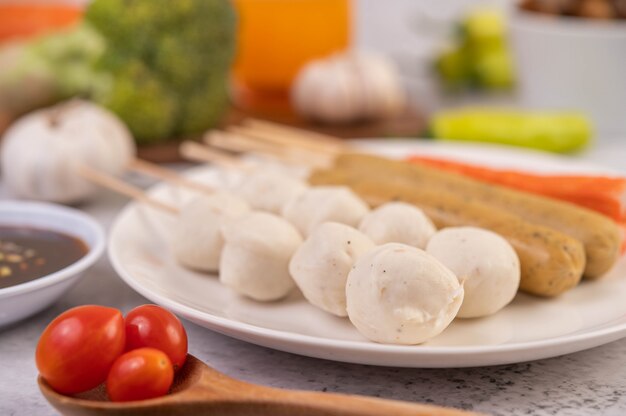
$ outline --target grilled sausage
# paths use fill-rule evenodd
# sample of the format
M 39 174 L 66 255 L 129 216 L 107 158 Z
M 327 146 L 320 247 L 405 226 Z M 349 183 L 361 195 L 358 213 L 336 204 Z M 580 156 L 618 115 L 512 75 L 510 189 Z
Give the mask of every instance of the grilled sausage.
M 417 205 L 440 227 L 471 225 L 489 229 L 501 235 L 511 243 L 520 259 L 521 271 L 520 289 L 531 294 L 548 297 L 558 295 L 577 285 L 581 278 L 585 263 L 585 253 L 582 245 L 578 240 L 550 228 L 531 223 L 514 214 L 445 190 L 441 190 L 409 184 L 405 181 L 391 181 L 384 177 L 377 178 L 365 175 L 358 171 L 343 169 L 332 169 L 314 172 L 308 180 L 314 185 L 340 184 L 349 186 L 364 199 L 374 206 L 393 200 L 400 200 Z
M 449 191 L 469 201 L 483 203 L 516 214 L 529 222 L 555 229 L 582 242 L 586 255 L 586 265 L 584 273 L 586 278 L 595 279 L 605 274 L 618 259 L 621 242 L 621 232 L 617 224 L 605 216 L 570 203 L 514 190 L 509 188 L 485 183 L 459 175 L 416 164 L 403 162 L 372 155 L 352 153 L 339 156 L 334 163 L 340 168 L 359 171 L 363 174 L 380 177 L 386 176 L 395 180 L 405 180 L 415 185 L 426 186 Z

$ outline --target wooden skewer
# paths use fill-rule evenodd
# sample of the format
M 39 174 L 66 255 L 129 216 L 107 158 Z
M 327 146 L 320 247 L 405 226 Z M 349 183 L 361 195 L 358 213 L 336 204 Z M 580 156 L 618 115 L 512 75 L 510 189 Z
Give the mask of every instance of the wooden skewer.
M 287 135 L 283 133 L 278 133 L 245 126 L 232 126 L 227 128 L 228 132 L 234 133 L 240 136 L 247 136 L 256 140 L 266 142 L 282 148 L 291 148 L 306 149 L 310 153 L 314 152 L 318 154 L 333 157 L 342 152 L 343 150 L 310 140 L 304 139 L 300 136 L 291 134 Z
M 221 151 L 216 150 L 196 142 L 186 141 L 181 144 L 179 150 L 180 154 L 186 159 L 198 162 L 209 163 L 214 163 L 226 168 L 240 170 L 246 170 L 250 168 L 248 164 L 238 158 Z
M 241 144 L 238 140 L 228 140 L 221 134 L 222 132 L 215 131 L 211 131 L 206 133 L 203 137 L 203 143 L 213 150 L 234 153 L 239 154 L 243 153 L 250 152 L 250 146 Z
M 256 119 L 250 118 L 243 121 L 242 124 L 249 127 L 274 133 L 285 138 L 291 137 L 297 141 L 305 141 L 312 145 L 329 148 L 333 148 L 340 151 L 344 151 L 349 149 L 349 145 L 340 139 L 336 137 L 329 135 L 275 123 Z
M 286 157 L 288 152 L 283 145 L 283 148 L 272 143 L 268 143 L 251 137 L 230 132 L 216 131 L 215 130 L 206 134 L 204 138 L 206 144 L 223 148 L 228 148 L 233 151 L 242 152 L 258 152 L 273 155 L 280 158 Z
M 228 132 L 214 130 L 206 134 L 204 138 L 205 143 L 213 147 L 238 152 L 255 153 L 274 158 L 286 163 L 297 164 L 303 164 L 315 167 L 327 166 L 328 157 L 314 154 L 305 149 L 282 146 L 271 143 L 267 143 L 251 137 L 238 135 Z
M 203 142 L 213 150 L 218 149 L 221 151 L 225 151 L 237 153 L 244 153 L 249 152 L 249 146 L 245 145 L 245 146 L 236 141 L 224 140 L 222 136 L 218 135 L 216 131 L 212 131 L 206 133 L 203 137 Z
M 86 179 L 98 185 L 134 199 L 158 209 L 177 216 L 179 212 L 178 208 L 150 197 L 141 189 L 125 182 L 113 176 L 108 174 L 84 165 L 83 165 L 78 168 L 79 174 Z
M 134 159 L 128 166 L 128 168 L 134 171 L 154 177 L 173 184 L 207 194 L 215 193 L 215 189 L 209 186 L 189 179 L 169 169 L 164 168 L 152 163 L 139 159 Z
M 231 140 L 235 141 L 242 151 L 254 151 L 272 154 L 279 158 L 294 163 L 300 164 L 304 163 L 316 167 L 328 167 L 336 155 L 342 152 L 340 151 L 330 150 L 324 146 L 326 150 L 320 152 L 321 147 L 319 143 L 312 146 L 305 141 L 303 142 L 289 138 L 277 138 L 276 134 L 265 133 L 255 134 L 251 132 L 251 129 L 234 126 L 230 126 L 226 132 L 220 132 L 224 141 L 227 136 Z
M 258 155 L 278 160 L 285 163 L 294 163 L 293 159 L 286 155 L 282 155 L 272 151 L 268 151 L 267 149 L 259 150 L 248 144 L 241 142 L 231 142 L 222 138 L 216 139 L 207 136 L 205 142 L 208 147 L 206 148 L 213 150 L 217 149 L 230 151 L 240 153 L 244 153 Z M 210 163 L 210 160 L 206 161 Z
M 238 136 L 231 133 L 216 131 L 211 132 L 205 136 L 205 142 L 210 146 L 239 152 L 254 153 L 273 158 L 285 163 L 290 164 L 304 165 L 313 168 L 327 168 L 333 160 L 327 156 L 313 153 L 307 149 L 279 146 L 275 144 L 260 142 L 256 139 L 244 136 Z

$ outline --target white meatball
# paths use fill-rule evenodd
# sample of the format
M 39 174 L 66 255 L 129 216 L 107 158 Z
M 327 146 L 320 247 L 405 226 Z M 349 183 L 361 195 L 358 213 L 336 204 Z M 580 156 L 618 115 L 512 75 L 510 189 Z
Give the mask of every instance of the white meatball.
M 241 183 L 235 188 L 235 192 L 247 201 L 253 209 L 271 212 L 275 214 L 280 214 L 284 206 L 289 202 L 304 192 L 308 187 L 306 183 L 295 177 L 289 177 L 284 171 L 283 173 L 273 170 L 261 170 L 259 169 L 244 176 Z
M 364 217 L 359 226 L 359 230 L 368 236 L 377 244 L 383 244 L 391 242 L 397 242 L 424 249 L 428 241 L 436 232 L 436 228 L 430 219 L 424 214 L 422 210 L 413 205 L 402 202 L 391 202 L 382 205 L 370 212 Z
M 293 288 L 295 284 L 289 273 L 289 262 L 293 254 L 302 242 L 301 236 L 291 224 L 282 218 L 272 214 L 260 212 L 253 212 L 223 226 L 222 230 L 225 242 L 220 263 L 220 281 L 234 290 L 238 293 L 260 301 L 268 301 L 280 299 L 288 294 Z
M 282 213 L 285 218 L 289 221 L 305 236 L 309 235 L 315 227 L 325 222 L 336 222 L 345 224 L 356 228 L 369 209 L 368 205 L 350 189 L 343 186 L 319 186 L 309 188 L 299 196 L 295 198 L 286 205 Z
M 340 223 L 328 222 L 318 226 L 298 249 L 292 258 L 289 267 L 291 275 L 307 300 L 312 304 L 332 314 L 343 317 L 347 316 L 345 291 L 347 276 L 357 258 L 362 254 L 375 246 L 373 242 L 365 235 L 352 227 Z
M 472 227 L 453 227 L 444 229 L 435 234 L 428 243 L 426 251 L 435 257 L 453 272 L 464 285 L 465 293 L 465 298 L 458 314 L 461 318 L 472 318 L 490 315 L 496 312 L 511 302 L 518 290 L 520 279 L 520 265 L 518 257 L 511 245 L 501 236 L 488 230 Z
M 174 256 L 183 266 L 202 271 L 216 271 L 219 266 L 219 262 L 224 242 L 220 229 L 222 225 L 250 211 L 248 204 L 242 199 L 227 193 L 217 192 L 214 194 L 200 197 L 183 206 L 176 225 L 173 231 L 171 245 Z
M 463 299 L 463 288 L 454 274 L 436 259 L 420 249 L 399 243 L 387 243 L 372 250 L 361 256 L 348 276 L 346 290 L 348 316 L 359 331 L 370 340 L 382 343 L 403 344 L 416 344 L 421 343 L 441 333 L 455 317 Z

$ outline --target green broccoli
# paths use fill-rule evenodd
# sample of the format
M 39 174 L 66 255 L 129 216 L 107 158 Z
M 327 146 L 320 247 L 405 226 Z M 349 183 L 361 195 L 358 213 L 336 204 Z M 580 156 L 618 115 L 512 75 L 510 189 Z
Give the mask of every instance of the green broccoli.
M 110 84 L 104 93 L 92 97 L 121 117 L 130 128 L 138 141 L 146 142 L 152 138 L 171 137 L 175 127 L 178 102 L 177 97 L 170 92 L 139 60 L 129 61 L 125 67 L 118 67 L 114 79 L 110 79 Z
M 95 70 L 94 63 L 101 57 L 104 50 L 104 42 L 98 33 L 85 24 L 24 41 L 10 43 L 0 48 L 0 109 L 15 114 L 19 114 L 78 95 L 90 96 L 93 90 L 100 88 L 104 76 Z
M 235 37 L 235 21 L 231 3 L 227 0 L 116 0 L 94 0 L 86 11 L 86 20 L 98 30 L 106 41 L 107 49 L 98 63 L 99 68 L 111 74 L 111 87 L 94 97 L 115 112 L 124 120 L 140 143 L 154 143 L 173 137 L 197 133 L 215 125 L 227 105 L 227 86 L 228 74 L 234 53 Z

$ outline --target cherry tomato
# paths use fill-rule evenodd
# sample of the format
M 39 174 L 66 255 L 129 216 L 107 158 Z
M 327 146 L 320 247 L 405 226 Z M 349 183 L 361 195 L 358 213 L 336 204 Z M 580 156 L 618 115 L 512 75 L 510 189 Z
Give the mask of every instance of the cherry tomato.
M 127 315 L 125 320 L 126 332 L 126 352 L 137 348 L 148 347 L 155 348 L 162 351 L 168 355 L 174 367 L 175 371 L 182 367 L 186 358 L 188 345 L 186 332 L 180 320 L 173 314 L 167 310 L 156 305 L 142 305 L 130 311 Z
M 106 381 L 106 387 L 109 397 L 113 401 L 126 401 L 141 400 L 158 397 L 166 394 L 172 385 L 174 374 L 172 363 L 165 353 L 153 348 L 139 348 L 123 354 L 113 364 Z
M 92 305 L 87 305 L 71 309 L 61 314 L 50 323 L 40 337 L 36 351 L 36 364 L 41 375 L 56 391 L 66 394 L 73 394 L 91 389 L 105 381 L 108 372 L 116 358 L 124 351 L 125 341 L 124 320 L 120 311 L 114 308 Z

